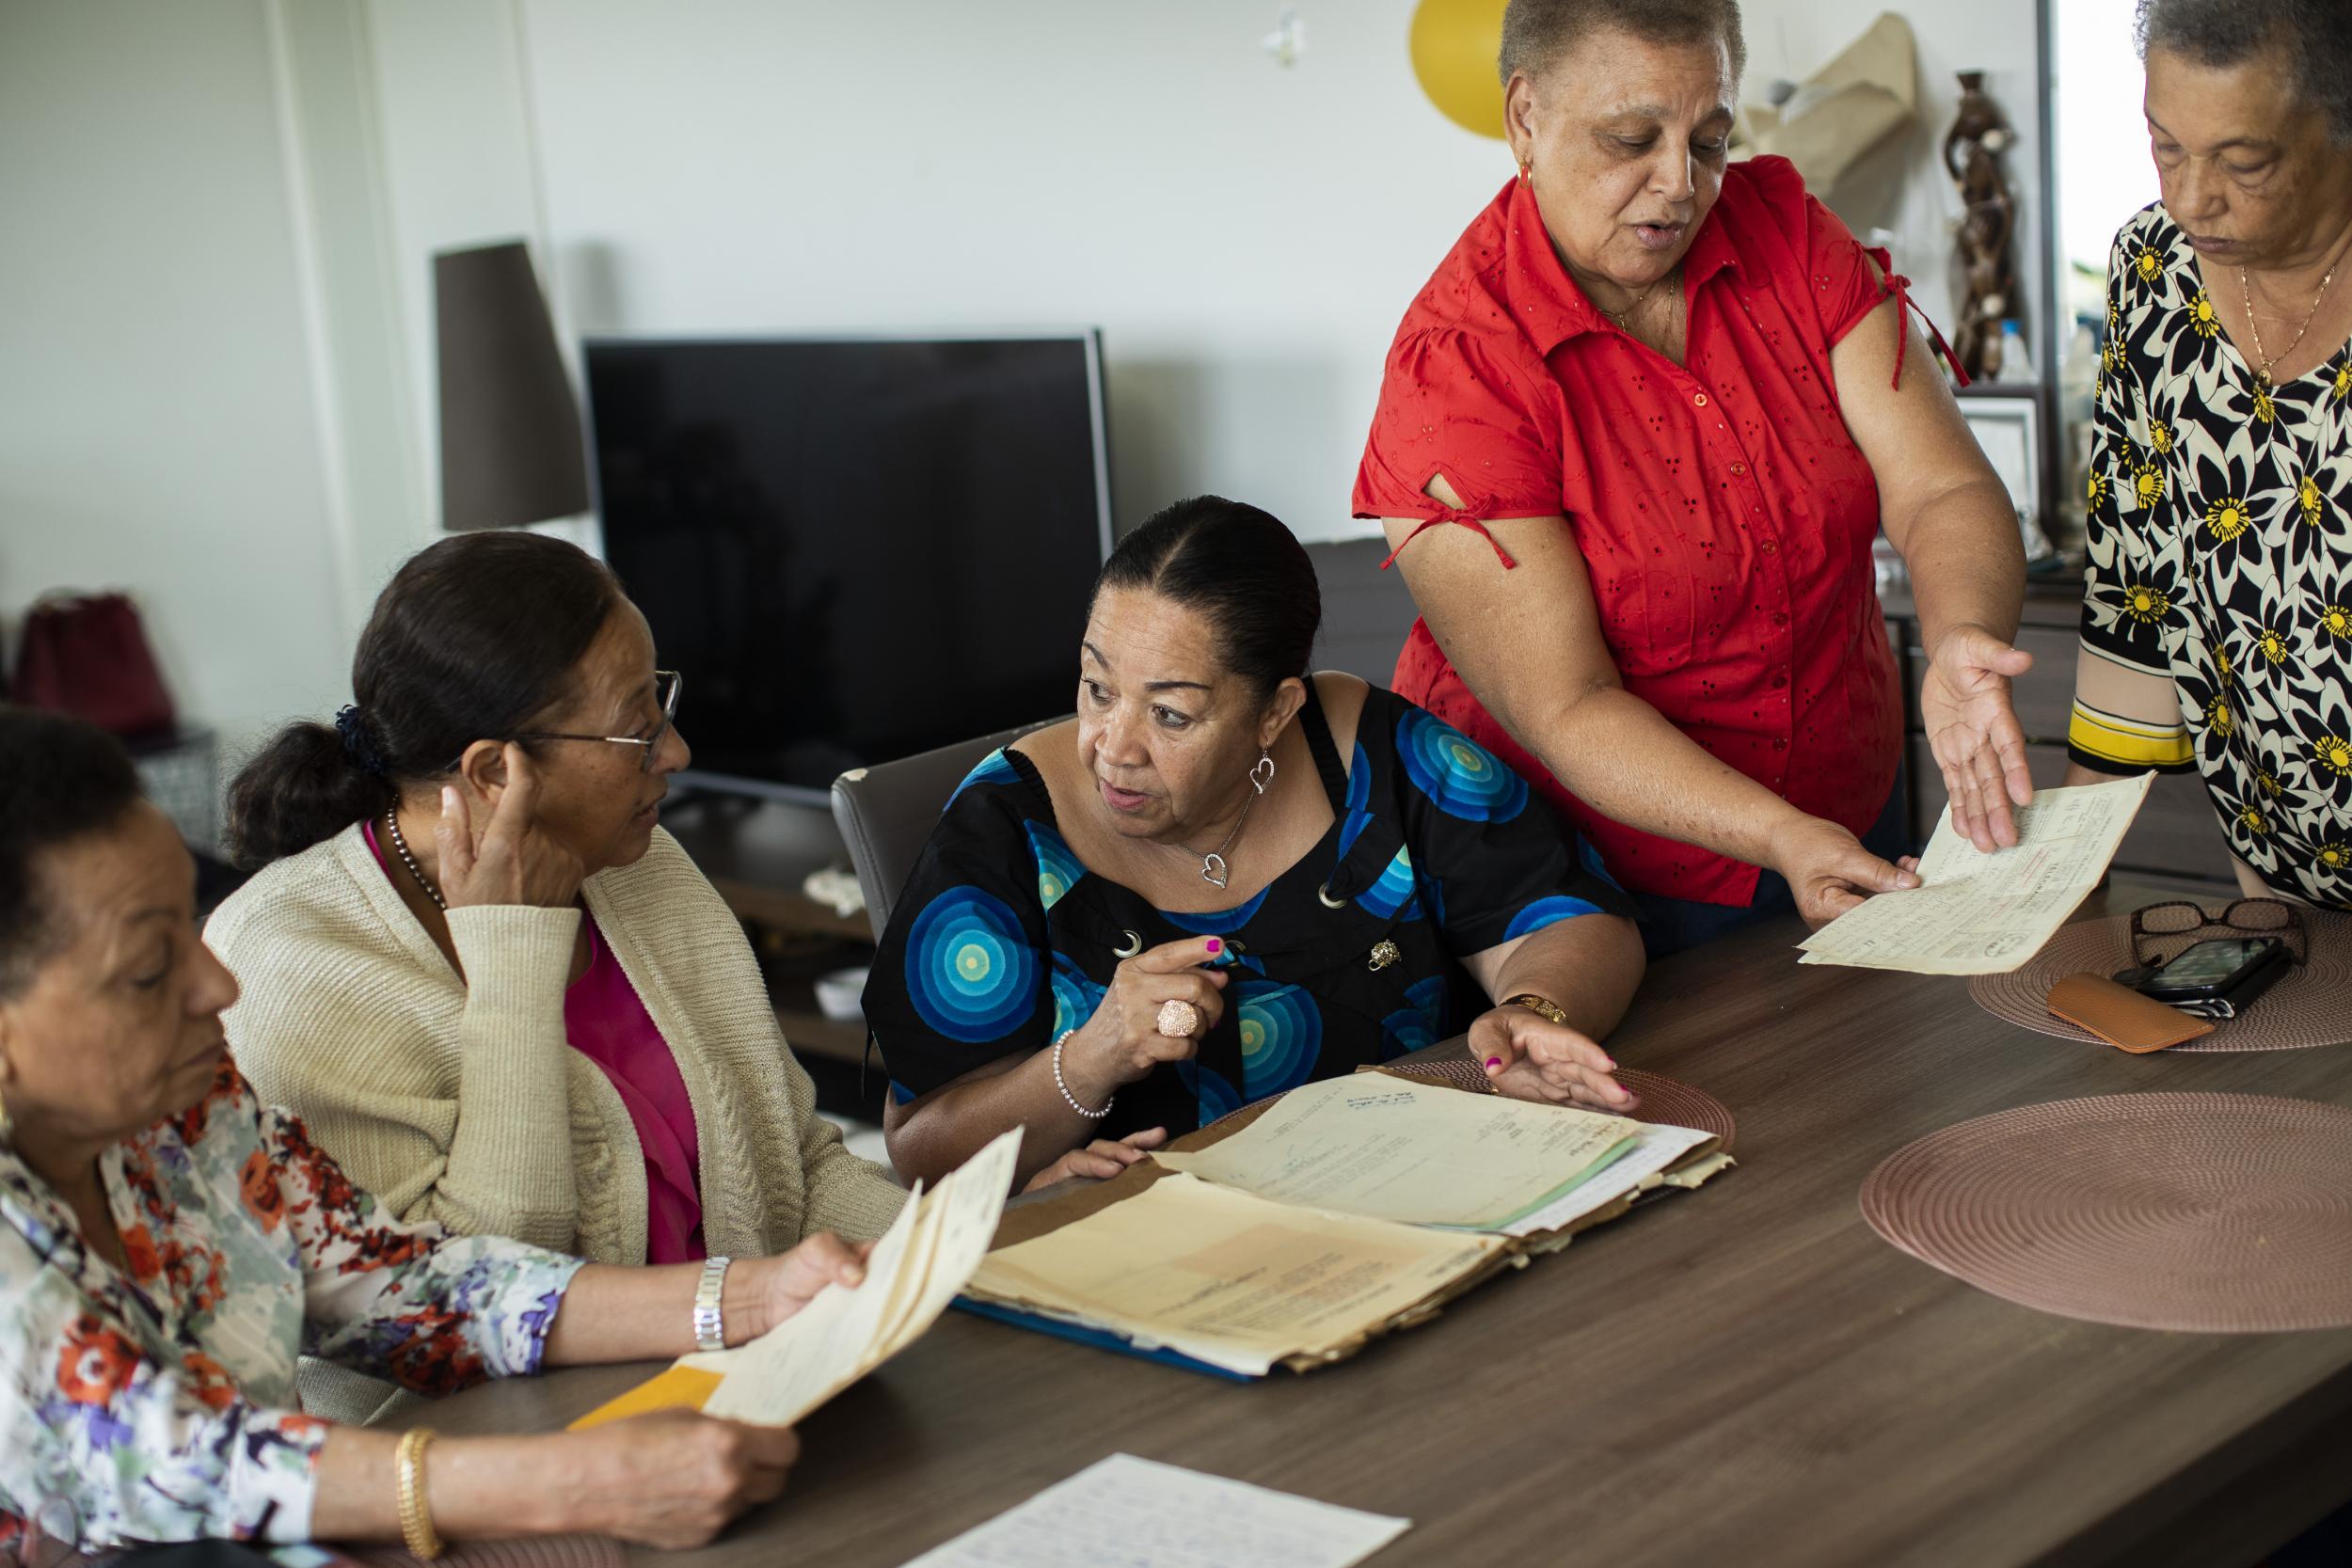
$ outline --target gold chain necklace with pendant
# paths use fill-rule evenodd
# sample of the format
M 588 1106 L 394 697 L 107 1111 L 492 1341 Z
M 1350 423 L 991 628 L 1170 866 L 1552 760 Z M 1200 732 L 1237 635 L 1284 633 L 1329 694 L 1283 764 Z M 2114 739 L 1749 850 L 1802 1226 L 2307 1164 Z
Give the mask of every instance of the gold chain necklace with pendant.
M 2323 278 L 2312 306 L 2295 337 L 2277 356 L 2268 356 L 2263 342 L 2251 300 L 2248 268 L 2241 267 L 2240 274 L 2242 298 L 2259 366 L 2257 375 L 2260 386 L 2266 389 L 2275 385 L 2271 372 L 2276 363 L 2293 354 L 2307 335 L 2329 291 L 2336 268 L 2331 267 Z

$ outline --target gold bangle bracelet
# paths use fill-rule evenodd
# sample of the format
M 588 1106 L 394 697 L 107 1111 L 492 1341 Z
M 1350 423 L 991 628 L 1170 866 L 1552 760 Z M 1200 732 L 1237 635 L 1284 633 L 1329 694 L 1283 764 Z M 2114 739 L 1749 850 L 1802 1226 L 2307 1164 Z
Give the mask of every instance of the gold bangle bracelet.
M 1558 1025 L 1567 1026 L 1567 1014 L 1555 1004 L 1537 993 L 1523 992 L 1505 999 L 1502 1006 L 1518 1006 L 1535 1012 Z
M 445 1544 L 434 1528 L 426 1489 L 423 1466 L 424 1453 L 437 1433 L 430 1428 L 414 1428 L 402 1434 L 396 1450 L 397 1511 L 402 1537 L 408 1551 L 419 1560 L 431 1560 L 444 1555 Z

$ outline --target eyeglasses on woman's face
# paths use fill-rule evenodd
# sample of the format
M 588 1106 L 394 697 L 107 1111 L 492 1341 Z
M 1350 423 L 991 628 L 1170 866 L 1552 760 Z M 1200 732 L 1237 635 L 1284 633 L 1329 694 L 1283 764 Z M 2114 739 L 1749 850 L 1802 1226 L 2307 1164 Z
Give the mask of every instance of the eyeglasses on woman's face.
M 640 773 L 650 773 L 654 757 L 674 724 L 682 688 L 682 677 L 676 671 L 658 671 L 654 673 L 655 695 L 661 713 L 650 736 L 609 736 L 558 732 L 527 732 L 511 737 L 516 740 L 545 741 L 559 740 L 617 744 L 641 748 L 639 766 Z

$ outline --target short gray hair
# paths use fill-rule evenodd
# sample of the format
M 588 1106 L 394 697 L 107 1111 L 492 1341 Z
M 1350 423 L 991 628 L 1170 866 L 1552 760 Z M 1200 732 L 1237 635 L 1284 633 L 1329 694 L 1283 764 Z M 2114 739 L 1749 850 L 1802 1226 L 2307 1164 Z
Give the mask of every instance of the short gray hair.
M 2332 140 L 2340 147 L 2352 147 L 2352 0 L 2137 0 L 2137 40 L 2143 57 L 2151 48 L 2164 48 L 2209 68 L 2228 68 L 2274 50 L 2282 53 L 2290 66 L 2298 98 L 2326 117 Z
M 1506 86 L 1516 73 L 1534 76 L 1556 63 L 1570 48 L 1594 32 L 1609 28 L 1623 29 L 1648 42 L 1668 44 L 1724 43 L 1727 50 L 1735 87 L 1743 72 L 1746 54 L 1738 0 L 1510 0 L 1504 16 L 1498 62 L 1499 79 Z

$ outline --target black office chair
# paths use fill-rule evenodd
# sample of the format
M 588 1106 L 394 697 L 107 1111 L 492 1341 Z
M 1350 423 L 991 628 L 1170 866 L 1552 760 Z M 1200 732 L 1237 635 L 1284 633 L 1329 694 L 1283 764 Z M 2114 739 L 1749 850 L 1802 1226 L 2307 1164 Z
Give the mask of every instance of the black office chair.
M 832 809 L 863 891 L 871 929 L 879 942 L 897 900 L 940 816 L 960 783 L 991 752 L 1059 719 L 1049 719 L 884 764 L 853 769 L 836 779 L 830 789 Z

